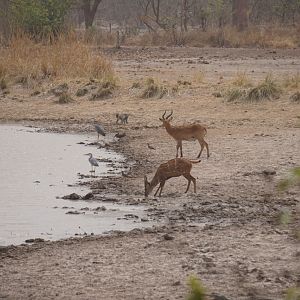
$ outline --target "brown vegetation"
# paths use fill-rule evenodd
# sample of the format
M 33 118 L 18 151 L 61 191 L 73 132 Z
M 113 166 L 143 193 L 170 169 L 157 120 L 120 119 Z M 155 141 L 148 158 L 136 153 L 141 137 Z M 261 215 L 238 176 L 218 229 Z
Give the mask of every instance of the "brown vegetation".
M 111 64 L 103 55 L 94 53 L 91 48 L 81 41 L 71 36 L 61 36 L 54 43 L 46 42 L 36 42 L 28 36 L 20 35 L 12 38 L 7 48 L 0 48 L 0 70 L 6 70 L 7 77 L 12 81 L 28 84 L 33 81 L 37 81 L 43 79 L 47 79 L 58 80 L 56 79 L 92 78 L 103 79 L 107 77 L 112 77 L 113 73 Z

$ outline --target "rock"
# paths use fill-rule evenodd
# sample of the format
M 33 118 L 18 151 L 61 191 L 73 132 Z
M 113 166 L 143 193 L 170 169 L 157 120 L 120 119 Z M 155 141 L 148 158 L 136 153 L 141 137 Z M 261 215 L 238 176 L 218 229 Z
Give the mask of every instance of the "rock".
M 94 196 L 92 192 L 87 193 L 85 196 L 82 197 L 83 200 L 88 200 L 93 198 Z
M 174 240 L 174 237 L 168 234 L 166 234 L 162 237 L 166 240 Z
M 262 174 L 268 176 L 277 174 L 276 173 L 276 171 L 274 170 L 270 170 L 266 169 L 268 170 L 264 170 L 263 169 Z
M 32 238 L 34 239 L 29 239 L 25 240 L 25 243 L 35 243 L 44 242 L 45 240 L 41 238 Z
M 81 213 L 77 211 L 76 211 L 69 211 L 65 213 L 68 214 L 77 215 Z
M 228 298 L 222 295 L 214 294 L 215 293 L 211 294 L 212 299 L 215 300 L 230 300 Z
M 122 138 L 126 136 L 126 134 L 124 133 L 119 133 L 115 134 L 115 137 L 120 138 Z
M 172 284 L 174 286 L 179 286 L 181 284 L 180 281 L 177 281 Z
M 102 207 L 98 207 L 92 210 L 96 211 L 106 211 L 107 210 L 105 206 L 100 206 Z
M 147 218 L 141 218 L 141 222 L 149 222 L 149 219 Z
M 211 94 L 213 95 L 213 96 L 218 98 L 222 97 L 222 94 L 219 92 L 215 92 Z
M 73 200 L 77 200 L 81 199 L 81 196 L 75 193 L 71 193 L 73 194 L 66 195 L 62 197 L 62 199 Z

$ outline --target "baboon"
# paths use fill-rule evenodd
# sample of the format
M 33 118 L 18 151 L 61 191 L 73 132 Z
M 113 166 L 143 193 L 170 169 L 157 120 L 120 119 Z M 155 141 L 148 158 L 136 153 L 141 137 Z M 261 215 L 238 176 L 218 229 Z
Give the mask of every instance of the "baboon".
M 116 116 L 116 124 L 119 124 L 119 119 L 121 122 L 120 124 L 128 124 L 128 119 L 129 115 L 127 114 L 123 114 L 123 113 L 121 114 L 117 113 Z

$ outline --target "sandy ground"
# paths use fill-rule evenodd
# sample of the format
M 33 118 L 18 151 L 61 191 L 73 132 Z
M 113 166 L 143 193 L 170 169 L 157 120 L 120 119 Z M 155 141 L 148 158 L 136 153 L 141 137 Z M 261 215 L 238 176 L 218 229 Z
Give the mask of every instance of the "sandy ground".
M 0 248 L 0 298 L 17 299 L 32 298 L 91 299 L 184 299 L 187 294 L 187 278 L 193 274 L 201 279 L 212 299 L 283 299 L 287 289 L 300 284 L 300 258 L 299 240 L 296 236 L 299 229 L 299 190 L 295 189 L 280 193 L 276 188 L 278 181 L 286 175 L 289 169 L 300 164 L 300 106 L 288 100 L 294 90 L 285 90 L 280 99 L 258 103 L 228 103 L 222 98 L 216 98 L 211 94 L 227 89 L 239 72 L 245 72 L 255 84 L 271 72 L 279 82 L 300 70 L 300 50 L 197 49 L 193 48 L 126 48 L 118 51 L 106 48 L 105 53 L 112 58 L 119 81 L 117 90 L 112 98 L 96 101 L 89 101 L 88 96 L 81 98 L 74 97 L 76 102 L 61 106 L 55 102 L 56 98 L 48 93 L 49 88 L 46 84 L 27 89 L 19 86 L 11 87 L 10 95 L 0 96 L 0 119 L 4 122 L 21 122 L 26 124 L 41 125 L 51 130 L 67 132 L 74 131 L 91 131 L 93 122 L 101 122 L 110 132 L 125 132 L 126 136 L 110 146 L 126 155 L 128 159 L 136 162 L 126 177 L 102 180 L 106 190 L 94 190 L 96 197 L 113 197 L 121 202 L 147 205 L 148 219 L 158 222 L 155 228 L 124 233 L 116 233 L 106 237 L 92 237 L 26 246 Z M 185 178 L 170 179 L 166 184 L 162 198 L 143 198 L 143 178 L 145 174 L 153 175 L 158 165 L 175 156 L 175 143 L 162 127 L 158 119 L 165 109 L 174 111 L 174 124 L 199 122 L 208 128 L 207 140 L 212 156 L 207 160 L 205 151 L 201 163 L 193 167 L 192 173 L 197 179 L 197 193 L 183 194 L 186 184 Z M 178 93 L 159 99 L 140 99 L 141 89 L 130 88 L 134 82 L 143 82 L 148 76 L 169 87 L 176 85 L 178 80 L 187 81 L 192 84 L 180 86 Z M 186 142 L 183 146 L 184 156 L 195 159 L 200 147 L 194 142 Z M 125 112 L 130 114 L 128 125 L 115 125 L 115 112 Z M 83 80 L 69 82 L 72 94 L 88 82 Z M 287 211 L 291 214 L 291 223 L 286 226 L 280 223 L 280 216 Z M 40 95 L 30 96 L 35 89 L 42 91 Z M 156 150 L 148 149 L 147 143 L 151 144 Z

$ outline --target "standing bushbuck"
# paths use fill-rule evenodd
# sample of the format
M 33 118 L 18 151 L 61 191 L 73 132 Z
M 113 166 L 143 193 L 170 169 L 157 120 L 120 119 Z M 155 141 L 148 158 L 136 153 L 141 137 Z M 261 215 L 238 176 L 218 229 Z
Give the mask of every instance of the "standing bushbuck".
M 206 147 L 207 153 L 207 158 L 209 158 L 209 150 L 208 145 L 204 139 L 207 133 L 207 131 L 205 127 L 199 124 L 191 124 L 180 126 L 173 126 L 169 123 L 171 122 L 173 118 L 171 117 L 173 113 L 173 111 L 166 117 L 165 118 L 166 110 L 160 119 L 159 117 L 159 120 L 163 122 L 163 125 L 168 133 L 170 135 L 177 141 L 176 150 L 176 157 L 178 157 L 178 152 L 179 148 L 180 150 L 181 157 L 183 157 L 182 146 L 182 141 L 187 141 L 198 140 L 199 143 L 201 147 L 201 149 L 197 157 L 198 158 L 200 157 L 204 148 L 205 147 Z
M 151 182 L 148 183 L 147 176 L 144 177 L 145 189 L 145 196 L 147 197 L 158 184 L 160 184 L 157 190 L 154 195 L 155 197 L 160 189 L 159 196 L 160 198 L 166 180 L 171 179 L 169 178 L 183 176 L 188 180 L 188 184 L 185 193 L 187 193 L 189 189 L 192 180 L 194 187 L 194 191 L 196 194 L 196 180 L 190 173 L 192 168 L 192 164 L 198 163 L 202 160 L 190 160 L 182 158 L 176 158 L 160 165 L 157 170 Z

